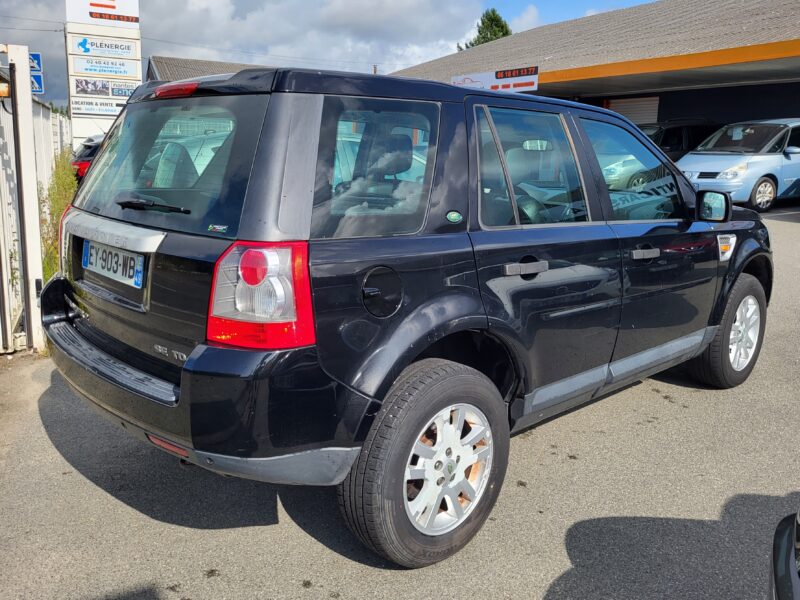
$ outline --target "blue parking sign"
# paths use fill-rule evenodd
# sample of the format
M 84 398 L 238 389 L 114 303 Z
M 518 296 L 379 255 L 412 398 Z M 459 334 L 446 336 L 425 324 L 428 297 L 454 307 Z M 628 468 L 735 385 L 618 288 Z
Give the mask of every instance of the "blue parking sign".
M 31 81 L 31 93 L 39 95 L 44 94 L 45 91 L 42 73 L 33 73 L 30 75 Z
M 29 59 L 30 69 L 31 73 L 43 73 L 43 67 L 41 53 L 37 52 L 30 52 L 29 55 Z

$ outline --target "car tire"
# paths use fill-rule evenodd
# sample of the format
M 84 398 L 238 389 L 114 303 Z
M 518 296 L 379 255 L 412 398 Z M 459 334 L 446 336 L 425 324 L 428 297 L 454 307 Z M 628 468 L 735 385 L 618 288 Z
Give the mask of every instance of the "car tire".
M 652 174 L 645 172 L 640 172 L 635 174 L 629 179 L 627 187 L 628 190 L 632 190 L 638 192 L 642 191 L 646 185 L 652 181 Z
M 744 382 L 749 376 L 757 362 L 763 341 L 767 317 L 767 304 L 765 292 L 758 279 L 748 274 L 741 274 L 731 290 L 722 320 L 712 341 L 703 352 L 689 363 L 690 372 L 698 380 L 711 386 L 723 389 L 735 387 Z M 740 339 L 745 346 L 752 345 L 747 352 L 746 361 L 742 359 L 742 353 L 735 361 L 734 338 Z M 752 314 L 749 318 L 750 326 L 746 328 L 743 316 L 749 311 L 757 309 L 758 330 L 754 332 Z
M 467 366 L 441 359 L 424 359 L 406 368 L 389 391 L 351 471 L 338 488 L 339 505 L 347 525 L 365 545 L 392 562 L 407 568 L 423 567 L 448 558 L 463 548 L 481 528 L 494 505 L 501 488 L 507 467 L 509 447 L 509 426 L 507 406 L 494 384 L 483 374 Z M 455 437 L 457 414 L 464 414 L 464 425 Z M 424 457 L 413 452 L 425 444 Z M 468 496 L 464 480 L 472 486 Z M 425 478 L 411 479 L 423 471 Z M 417 512 L 420 506 L 436 507 Z M 466 468 L 458 465 L 478 461 Z M 471 446 L 472 438 L 477 438 L 475 447 Z M 480 421 L 489 429 L 481 429 Z
M 762 177 L 755 184 L 749 198 L 749 207 L 759 212 L 765 212 L 771 209 L 774 204 L 777 193 L 776 183 L 770 177 Z

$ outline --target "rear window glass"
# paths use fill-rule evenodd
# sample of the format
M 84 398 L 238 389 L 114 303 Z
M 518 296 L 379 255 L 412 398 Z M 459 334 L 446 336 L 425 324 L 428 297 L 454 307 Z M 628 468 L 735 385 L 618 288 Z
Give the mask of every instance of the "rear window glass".
M 238 95 L 148 101 L 128 105 L 109 133 L 103 149 L 94 160 L 94 165 L 76 197 L 75 205 L 87 211 L 128 222 L 181 232 L 231 238 L 236 236 L 255 151 L 266 109 L 268 95 Z
M 75 156 L 75 160 L 88 160 L 93 158 L 96 154 L 100 146 L 100 143 L 95 143 L 91 144 L 82 144 L 79 150 Z
M 311 232 L 313 238 L 342 238 L 412 234 L 421 228 L 425 218 L 435 156 L 439 109 L 435 103 L 359 98 L 327 97 L 324 105 L 319 148 Z

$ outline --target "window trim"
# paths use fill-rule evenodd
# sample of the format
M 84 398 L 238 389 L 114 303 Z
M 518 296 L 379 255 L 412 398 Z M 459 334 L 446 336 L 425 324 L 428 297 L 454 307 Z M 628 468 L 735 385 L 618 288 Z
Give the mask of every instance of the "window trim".
M 641 224 L 666 223 L 691 223 L 696 222 L 688 202 L 681 190 L 681 186 L 678 179 L 682 178 L 687 181 L 685 176 L 656 144 L 637 130 L 629 129 L 624 121 L 616 119 L 611 115 L 606 116 L 601 114 L 588 114 L 584 112 L 574 114 L 574 119 L 584 143 L 586 153 L 593 169 L 597 167 L 597 184 L 602 180 L 603 186 L 597 189 L 601 203 L 608 212 L 608 218 L 603 222 L 610 224 L 636 223 Z M 592 121 L 620 128 L 636 140 L 649 152 L 672 174 L 676 184 L 676 194 L 682 207 L 684 216 L 680 218 L 660 219 L 640 219 L 634 220 L 614 219 L 614 210 L 607 184 L 603 175 L 598 158 L 587 132 L 583 125 L 583 121 Z
M 431 201 L 439 167 L 438 161 L 441 138 L 441 131 L 443 115 L 443 102 L 435 100 L 422 100 L 411 98 L 399 98 L 379 96 L 361 96 L 349 94 L 324 94 L 320 120 L 325 116 L 325 107 L 324 103 L 328 98 L 349 99 L 365 101 L 381 101 L 415 103 L 425 103 L 436 107 L 436 119 L 435 124 L 436 132 L 434 151 L 432 156 L 431 179 L 426 195 L 420 198 L 420 202 L 425 202 L 425 209 L 421 223 L 418 229 L 412 232 L 398 233 L 390 235 L 378 235 L 318 238 L 313 237 L 310 230 L 313 219 L 313 210 L 315 206 L 315 197 L 312 197 L 309 225 L 309 233 L 308 240 L 315 242 L 329 242 L 402 238 L 416 236 L 426 232 L 431 206 Z M 322 143 L 322 133 L 320 128 L 319 140 L 314 154 L 315 174 L 316 179 L 316 166 L 319 160 L 320 147 Z M 336 137 L 334 138 L 334 162 L 335 156 Z
M 509 230 L 526 230 L 536 228 L 544 228 L 578 226 L 597 224 L 592 213 L 591 204 L 587 195 L 588 191 L 579 154 L 564 111 L 555 110 L 543 110 L 539 107 L 525 107 L 483 104 L 475 103 L 473 107 L 474 124 L 478 125 L 477 110 L 482 109 L 486 118 L 501 162 L 507 187 L 511 201 L 515 224 L 502 226 L 486 225 L 482 219 L 482 207 L 481 154 L 479 139 L 480 132 L 476 126 L 476 153 L 478 160 L 477 178 L 478 186 L 477 198 L 478 202 L 477 218 L 480 229 L 486 231 Z M 557 116 L 559 120 L 568 143 L 577 172 L 587 219 L 583 221 L 521 224 L 516 199 L 505 156 L 501 142 L 491 115 L 491 108 L 496 108 L 500 110 L 514 110 L 523 112 L 548 114 Z

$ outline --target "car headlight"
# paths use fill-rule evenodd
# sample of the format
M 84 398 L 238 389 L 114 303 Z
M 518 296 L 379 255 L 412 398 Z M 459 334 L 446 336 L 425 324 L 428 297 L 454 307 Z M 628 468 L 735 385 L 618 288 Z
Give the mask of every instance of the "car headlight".
M 691 180 L 695 173 L 690 171 L 682 171 L 686 178 Z
M 718 175 L 718 179 L 723 179 L 730 180 L 735 179 L 742 175 L 746 172 L 748 164 L 744 163 L 723 171 Z
M 613 178 L 619 176 L 619 168 L 614 166 L 608 166 L 602 169 L 605 178 Z

